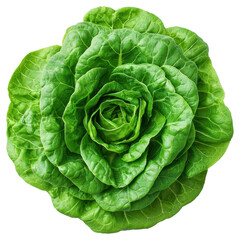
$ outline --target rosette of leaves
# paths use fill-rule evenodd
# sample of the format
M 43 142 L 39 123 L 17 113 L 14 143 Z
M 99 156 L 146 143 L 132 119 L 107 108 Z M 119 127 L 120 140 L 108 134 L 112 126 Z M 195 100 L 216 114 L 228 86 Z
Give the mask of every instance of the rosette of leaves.
M 23 60 L 12 76 L 9 86 L 9 94 L 11 101 L 8 113 L 8 152 L 16 167 L 18 174 L 28 183 L 49 193 L 55 208 L 64 214 L 81 219 L 95 232 L 114 232 L 126 229 L 148 228 L 163 220 L 176 214 L 182 207 L 196 198 L 203 187 L 207 169 L 220 159 L 226 150 L 233 133 L 231 114 L 223 102 L 224 93 L 208 54 L 208 46 L 201 38 L 189 30 L 178 27 L 165 28 L 161 20 L 152 14 L 137 8 L 123 8 L 116 11 L 110 8 L 100 7 L 87 12 L 83 22 L 67 29 L 62 46 L 53 46 L 30 53 Z

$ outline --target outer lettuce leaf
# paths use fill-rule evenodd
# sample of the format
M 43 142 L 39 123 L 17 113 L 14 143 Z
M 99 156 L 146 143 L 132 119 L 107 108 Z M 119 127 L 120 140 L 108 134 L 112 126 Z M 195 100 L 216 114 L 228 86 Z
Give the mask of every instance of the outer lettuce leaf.
M 162 22 L 159 18 L 152 14 L 143 10 L 136 8 L 131 7 L 127 7 L 116 10 L 116 11 L 110 8 L 106 7 L 99 7 L 89 11 L 85 16 L 84 19 L 85 22 L 91 22 L 112 29 L 128 28 L 143 33 L 147 32 L 152 33 L 165 34 L 166 30 Z
M 9 109 L 7 118 L 8 120 L 8 146 L 7 144 L 8 153 L 15 165 L 19 175 L 28 183 L 43 190 L 47 190 L 51 188 L 52 184 L 66 185 L 68 181 L 63 176 L 59 175 L 59 171 L 49 163 L 46 165 L 42 163 L 46 157 L 41 142 L 39 128 L 41 117 L 39 111 L 40 83 L 42 72 L 50 57 L 60 50 L 60 46 L 54 46 L 47 48 L 30 53 L 24 58 L 19 66 L 14 73 L 9 84 L 9 95 L 11 102 Z M 40 169 L 35 166 L 40 164 L 43 166 Z
M 69 194 L 65 189 L 58 189 L 50 192 L 55 208 L 62 213 L 72 217 L 78 217 L 84 221 L 88 226 L 96 232 L 104 232 L 108 233 L 115 232 L 125 229 L 129 229 L 148 228 L 165 219 L 173 216 L 185 205 L 194 200 L 198 195 L 202 189 L 205 180 L 206 172 L 204 172 L 190 179 L 186 178 L 182 176 L 169 187 L 161 192 L 155 201 L 147 207 L 140 210 L 133 211 L 113 212 L 109 212 L 102 209 L 93 201 L 85 202 L 78 199 Z
M 222 88 L 217 75 L 213 67 L 210 59 L 208 55 L 208 46 L 203 40 L 194 33 L 186 29 L 178 27 L 174 27 L 167 29 L 168 35 L 174 38 L 176 42 L 181 48 L 184 53 L 184 55 L 196 63 L 199 71 L 198 85 L 199 99 L 199 105 L 194 119 L 194 123 L 196 130 L 196 138 L 190 152 L 186 169 L 186 173 L 189 178 L 207 169 L 219 160 L 225 152 L 233 135 L 233 127 L 231 114 L 230 112 L 223 102 L 224 98 L 224 92 Z

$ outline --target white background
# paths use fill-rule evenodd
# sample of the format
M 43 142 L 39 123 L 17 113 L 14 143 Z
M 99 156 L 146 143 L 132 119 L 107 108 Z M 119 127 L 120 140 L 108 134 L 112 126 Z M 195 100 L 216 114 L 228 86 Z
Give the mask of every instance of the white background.
M 123 239 L 157 239 L 180 240 L 218 239 L 240 240 L 240 234 L 240 142 L 240 29 L 239 25 L 240 21 L 238 1 L 230 0 L 225 1 L 201 0 L 164 0 L 88 0 L 84 1 L 66 0 L 17 1 L 8 0 L 0 2 L 0 75 L 1 79 L 0 96 L 0 151 L 1 155 L 0 166 L 0 239 L 6 240 L 17 239 L 23 240 L 54 239 L 114 240 Z M 93 232 L 82 222 L 78 219 L 73 219 L 61 214 L 55 210 L 47 193 L 41 191 L 25 183 L 17 174 L 13 165 L 6 152 L 6 114 L 9 102 L 7 90 L 7 85 L 12 73 L 27 53 L 45 47 L 56 44 L 60 44 L 66 28 L 81 21 L 87 11 L 100 5 L 115 8 L 130 6 L 142 8 L 155 14 L 162 19 L 166 27 L 178 25 L 192 30 L 199 34 L 208 44 L 210 49 L 210 56 L 212 60 L 226 94 L 225 103 L 231 110 L 234 122 L 235 135 L 224 157 L 209 170 L 204 189 L 196 200 L 182 209 L 179 213 L 172 218 L 164 221 L 149 229 L 125 231 L 114 234 L 98 234 Z

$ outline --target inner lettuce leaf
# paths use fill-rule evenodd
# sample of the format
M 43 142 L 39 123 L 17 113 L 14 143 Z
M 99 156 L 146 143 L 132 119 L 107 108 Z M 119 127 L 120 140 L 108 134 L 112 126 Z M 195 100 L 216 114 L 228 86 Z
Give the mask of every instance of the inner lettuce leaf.
M 165 28 L 162 21 L 156 16 L 139 8 L 127 7 L 116 10 L 106 7 L 99 7 L 89 11 L 85 16 L 83 21 L 67 29 L 61 46 L 53 46 L 29 53 L 22 61 L 14 73 L 9 84 L 9 96 L 11 101 L 7 116 L 8 153 L 13 162 L 20 177 L 33 186 L 48 192 L 56 209 L 67 216 L 82 219 L 94 232 L 111 233 L 123 230 L 148 228 L 167 218 L 172 217 L 184 206 L 194 200 L 202 190 L 208 169 L 220 159 L 227 149 L 233 134 L 233 126 L 230 112 L 224 103 L 224 92 L 209 57 L 207 44 L 195 33 L 187 29 L 179 27 Z

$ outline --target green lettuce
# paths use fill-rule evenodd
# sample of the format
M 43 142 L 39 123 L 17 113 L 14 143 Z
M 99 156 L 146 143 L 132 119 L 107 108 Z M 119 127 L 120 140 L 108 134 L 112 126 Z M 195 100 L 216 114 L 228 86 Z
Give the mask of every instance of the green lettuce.
M 10 80 L 9 89 L 10 104 L 7 117 L 8 153 L 14 164 L 19 175 L 28 183 L 50 194 L 54 207 L 63 214 L 83 220 L 93 231 L 110 233 L 126 229 L 148 228 L 163 220 L 176 214 L 182 207 L 195 199 L 202 190 L 208 168 L 218 161 L 227 149 L 233 134 L 231 113 L 224 104 L 224 93 L 208 54 L 208 46 L 200 37 L 190 30 L 178 27 L 165 28 L 161 20 L 152 14 L 137 8 L 123 8 L 116 11 L 105 6 L 90 10 L 84 17 L 84 21 L 67 29 L 61 46 L 53 46 L 29 53 L 22 61 Z

